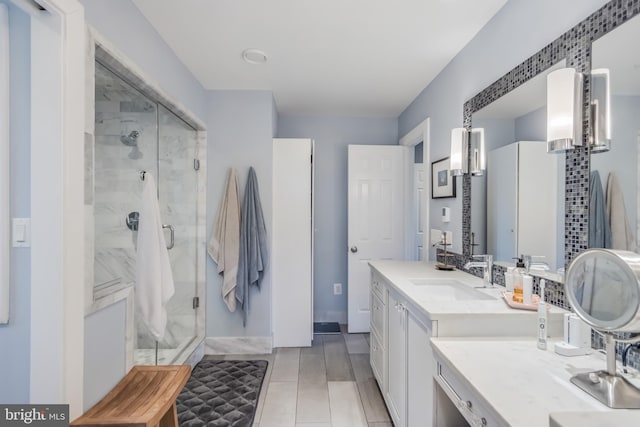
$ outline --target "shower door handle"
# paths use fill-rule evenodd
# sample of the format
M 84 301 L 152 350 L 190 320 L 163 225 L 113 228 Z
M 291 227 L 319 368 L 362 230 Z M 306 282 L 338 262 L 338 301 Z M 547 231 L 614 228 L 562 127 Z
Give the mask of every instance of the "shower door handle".
M 168 228 L 170 231 L 170 241 L 168 245 L 167 244 L 167 249 L 172 249 L 174 246 L 175 239 L 174 241 L 175 234 L 175 230 L 173 226 L 169 224 L 163 224 L 162 227 L 163 229 Z

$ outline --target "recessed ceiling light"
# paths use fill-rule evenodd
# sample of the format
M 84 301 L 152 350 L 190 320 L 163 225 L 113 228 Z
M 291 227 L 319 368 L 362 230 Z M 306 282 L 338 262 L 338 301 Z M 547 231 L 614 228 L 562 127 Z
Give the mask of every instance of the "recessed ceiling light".
M 251 48 L 243 51 L 242 53 L 242 57 L 244 61 L 250 64 L 261 64 L 266 63 L 268 59 L 267 55 L 264 51 L 257 49 Z

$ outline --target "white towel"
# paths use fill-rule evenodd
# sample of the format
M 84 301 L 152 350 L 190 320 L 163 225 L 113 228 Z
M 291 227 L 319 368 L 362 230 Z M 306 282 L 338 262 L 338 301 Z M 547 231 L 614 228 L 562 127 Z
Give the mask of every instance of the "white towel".
M 143 320 L 156 340 L 160 341 L 163 337 L 166 329 L 167 317 L 166 305 L 174 293 L 174 285 L 169 257 L 163 232 L 154 177 L 147 172 L 144 179 L 138 229 L 136 271 L 136 300 Z
M 225 190 L 221 204 L 218 211 L 216 224 L 211 236 L 208 246 L 208 253 L 218 265 L 217 272 L 223 275 L 222 296 L 230 312 L 234 312 L 236 308 L 235 290 L 237 283 L 240 237 L 240 210 L 239 193 L 235 169 L 229 169 Z
M 625 205 L 623 193 L 616 174 L 612 171 L 609 175 L 607 185 L 607 205 L 608 217 L 610 222 L 611 236 L 611 248 L 615 249 L 635 251 L 635 245 L 633 232 L 630 226 Z

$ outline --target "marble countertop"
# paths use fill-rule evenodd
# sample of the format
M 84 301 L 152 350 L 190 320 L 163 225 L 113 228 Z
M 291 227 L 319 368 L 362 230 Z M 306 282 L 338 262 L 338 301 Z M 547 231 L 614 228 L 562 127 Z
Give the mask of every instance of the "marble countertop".
M 466 385 L 509 425 L 516 426 L 582 427 L 640 425 L 640 410 L 612 410 L 572 384 L 569 379 L 577 373 L 605 369 L 605 356 L 597 351 L 588 356 L 564 357 L 553 352 L 553 341 L 549 342 L 548 351 L 538 350 L 534 339 L 468 338 L 432 338 L 432 346 L 436 356 L 462 377 Z M 636 384 L 640 384 L 640 376 L 636 373 L 628 378 Z
M 475 276 L 459 270 L 449 271 L 436 270 L 434 262 L 384 261 L 370 261 L 370 266 L 391 283 L 398 292 L 411 301 L 416 308 L 422 311 L 429 320 L 439 320 L 466 317 L 478 318 L 478 316 L 494 316 L 501 319 L 508 315 L 511 320 L 517 317 L 537 319 L 537 313 L 533 311 L 514 309 L 508 306 L 503 299 L 501 293 L 506 289 L 501 286 L 494 288 L 481 288 L 476 291 L 495 297 L 494 299 L 480 300 L 452 300 L 434 299 L 424 293 L 425 286 L 417 286 L 410 281 L 423 278 L 455 280 L 473 288 L 483 286 L 483 280 Z M 551 320 L 562 321 L 561 317 L 567 311 L 550 305 L 549 314 Z

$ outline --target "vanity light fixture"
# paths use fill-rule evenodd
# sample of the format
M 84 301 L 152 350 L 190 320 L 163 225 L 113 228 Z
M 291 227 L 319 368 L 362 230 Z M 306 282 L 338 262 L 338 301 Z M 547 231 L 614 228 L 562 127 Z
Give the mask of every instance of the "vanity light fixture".
M 486 160 L 484 138 L 484 128 L 473 128 L 470 133 L 470 171 L 472 176 L 483 176 L 486 168 Z
M 469 141 L 469 131 L 464 128 L 454 128 L 451 132 L 451 143 L 450 166 L 450 170 L 451 176 L 460 176 L 468 173 Z
M 484 128 L 475 128 L 470 131 L 464 128 L 453 128 L 451 134 L 450 171 L 452 176 L 460 176 L 469 173 L 474 176 L 482 176 L 486 168 L 486 160 L 484 138 Z
M 583 76 L 573 68 L 563 68 L 547 74 L 547 152 L 551 153 L 568 151 L 577 146 L 582 146 L 582 110 Z
M 610 80 L 609 69 L 597 69 L 591 71 L 591 99 L 590 112 L 591 134 L 589 143 L 592 153 L 604 152 L 609 151 L 611 142 L 610 115 Z

